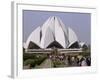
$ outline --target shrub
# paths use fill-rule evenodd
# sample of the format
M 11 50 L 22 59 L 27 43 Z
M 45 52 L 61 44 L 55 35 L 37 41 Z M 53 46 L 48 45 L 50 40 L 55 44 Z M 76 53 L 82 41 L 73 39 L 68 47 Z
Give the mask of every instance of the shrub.
M 24 61 L 28 59 L 35 59 L 37 57 L 33 54 L 24 53 L 23 55 L 23 59 Z
M 36 53 L 38 54 L 34 54 L 24 53 L 23 56 L 23 65 L 30 65 L 31 68 L 33 68 L 37 65 L 40 65 L 47 57 L 47 55 L 41 54 Z
M 35 67 L 36 64 L 34 59 L 28 59 L 24 61 L 24 65 L 29 65 L 30 63 L 30 67 Z
M 47 58 L 45 57 L 40 57 L 36 59 L 35 60 L 36 64 L 39 65 Z

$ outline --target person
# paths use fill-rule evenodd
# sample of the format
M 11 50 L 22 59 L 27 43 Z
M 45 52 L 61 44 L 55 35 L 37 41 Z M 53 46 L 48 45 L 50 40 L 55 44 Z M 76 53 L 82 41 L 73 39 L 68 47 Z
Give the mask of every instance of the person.
M 52 59 L 52 55 L 49 55 L 49 58 Z
M 87 66 L 86 58 L 84 56 L 81 61 L 81 66 Z
M 68 59 L 68 64 L 70 67 L 71 63 L 71 59 L 70 54 L 67 59 Z
M 69 66 L 68 60 L 68 56 L 65 56 L 65 62 L 66 66 Z
M 86 58 L 87 66 L 90 66 L 91 65 L 91 61 L 90 57 L 88 57 Z
M 76 65 L 79 66 L 79 59 L 80 58 L 76 57 Z
M 73 66 L 78 66 L 77 62 L 78 64 L 78 61 L 77 56 L 73 56 L 71 60 L 72 67 Z

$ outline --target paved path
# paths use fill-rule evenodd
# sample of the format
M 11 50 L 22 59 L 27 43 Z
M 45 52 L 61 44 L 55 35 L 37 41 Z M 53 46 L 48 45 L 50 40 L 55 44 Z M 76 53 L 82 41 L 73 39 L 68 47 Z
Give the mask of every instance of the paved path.
M 39 68 L 49 68 L 53 67 L 53 64 L 51 60 L 49 59 L 47 59 L 38 66 L 36 67 Z

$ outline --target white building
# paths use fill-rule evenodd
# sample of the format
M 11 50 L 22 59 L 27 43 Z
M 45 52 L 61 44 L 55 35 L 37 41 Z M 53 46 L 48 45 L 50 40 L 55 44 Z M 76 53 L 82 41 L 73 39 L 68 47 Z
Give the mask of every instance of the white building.
M 65 27 L 65 26 L 61 20 L 60 19 L 60 18 L 53 16 L 54 17 L 50 17 L 43 25 L 36 28 L 29 36 L 25 44 L 25 48 L 28 49 L 37 49 L 41 48 L 39 49 L 43 48 L 42 49 L 55 47 L 58 48 L 79 48 L 79 42 L 77 36 L 73 30 L 69 27 Z

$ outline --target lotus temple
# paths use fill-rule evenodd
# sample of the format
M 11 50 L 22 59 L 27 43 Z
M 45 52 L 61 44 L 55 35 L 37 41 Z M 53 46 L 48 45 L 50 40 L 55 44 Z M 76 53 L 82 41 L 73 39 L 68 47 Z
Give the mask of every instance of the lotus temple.
M 34 53 L 32 52 L 37 53 L 35 52 L 40 53 L 43 51 L 44 53 L 48 53 L 53 49 L 55 48 L 59 50 L 58 51 L 62 53 L 69 52 L 81 52 L 82 50 L 81 48 L 84 46 L 86 46 L 85 42 L 79 42 L 78 36 L 76 34 L 70 27 L 66 27 L 59 17 L 54 16 L 50 17 L 49 17 L 44 24 L 38 27 L 34 30 L 33 31 L 29 36 L 24 44 L 25 51 L 27 51 L 31 53 L 31 52 Z

